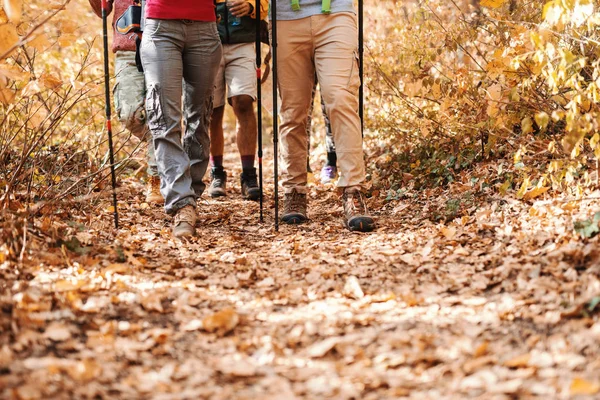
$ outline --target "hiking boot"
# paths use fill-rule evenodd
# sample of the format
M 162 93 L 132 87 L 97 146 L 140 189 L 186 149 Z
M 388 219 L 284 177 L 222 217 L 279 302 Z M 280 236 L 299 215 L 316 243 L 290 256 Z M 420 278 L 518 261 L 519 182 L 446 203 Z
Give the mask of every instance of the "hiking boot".
M 331 183 L 337 176 L 337 169 L 335 165 L 333 166 L 329 165 L 325 165 L 322 169 L 320 173 L 320 178 L 322 183 L 324 184 Z
M 373 218 L 369 214 L 367 207 L 364 200 L 364 196 L 358 188 L 345 188 L 342 198 L 344 213 L 344 225 L 351 231 L 369 232 L 373 230 L 375 225 Z
M 285 193 L 284 198 L 284 209 L 283 214 L 281 218 L 282 222 L 289 224 L 299 224 L 307 221 L 307 198 L 306 194 L 300 193 L 294 190 L 289 193 Z
M 227 175 L 225 170 L 221 167 L 213 167 L 210 174 L 211 178 L 211 182 L 208 190 L 208 194 L 213 198 L 221 197 L 226 196 L 226 189 Z
M 241 189 L 242 195 L 245 199 L 254 201 L 259 200 L 260 196 L 260 189 L 257 181 L 257 177 L 256 168 L 247 168 L 249 169 L 244 169 L 240 177 L 241 181 Z
M 149 204 L 164 204 L 164 199 L 160 192 L 160 176 L 150 176 L 147 183 L 146 188 L 146 193 L 145 202 Z
M 190 237 L 195 234 L 195 226 L 197 217 L 195 208 L 191 205 L 187 205 L 177 211 L 175 215 L 174 220 L 172 232 L 174 237 L 179 238 Z

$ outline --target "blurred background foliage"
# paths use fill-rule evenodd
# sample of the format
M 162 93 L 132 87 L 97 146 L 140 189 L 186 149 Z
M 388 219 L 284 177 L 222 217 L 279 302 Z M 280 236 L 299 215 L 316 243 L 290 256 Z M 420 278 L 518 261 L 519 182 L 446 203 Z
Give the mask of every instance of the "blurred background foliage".
M 550 190 L 581 195 L 585 189 L 598 184 L 597 158 L 600 154 L 598 130 L 598 101 L 600 36 L 598 28 L 600 21 L 597 6 L 592 0 L 554 0 L 546 2 L 524 2 L 513 0 L 487 0 L 475 1 L 442 0 L 438 1 L 386 1 L 368 9 L 369 30 L 366 34 L 368 105 L 369 147 L 373 154 L 372 178 L 375 189 L 391 189 L 392 198 L 407 185 L 430 186 L 454 184 L 503 193 L 511 192 L 518 198 L 533 199 Z

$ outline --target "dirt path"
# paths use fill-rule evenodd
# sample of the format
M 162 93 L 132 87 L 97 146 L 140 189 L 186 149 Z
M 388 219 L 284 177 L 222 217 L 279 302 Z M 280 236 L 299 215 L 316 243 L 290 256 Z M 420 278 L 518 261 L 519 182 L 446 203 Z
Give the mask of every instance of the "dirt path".
M 199 203 L 199 237 L 186 244 L 169 238 L 169 222 L 160 210 L 141 203 L 141 184 L 129 179 L 123 183 L 122 227 L 116 243 L 111 240 L 110 217 L 103 202 L 96 210 L 68 211 L 58 209 L 29 227 L 29 246 L 21 264 L 5 261 L 0 268 L 4 285 L 0 299 L 0 398 L 225 399 L 465 399 L 568 398 L 575 393 L 599 393 L 600 324 L 596 315 L 575 308 L 600 294 L 597 240 L 582 241 L 572 236 L 572 216 L 590 214 L 591 202 L 531 204 L 483 196 L 446 224 L 431 222 L 432 215 L 445 211 L 456 192 L 407 192 L 403 199 L 385 204 L 380 200 L 372 200 L 380 228 L 372 234 L 352 234 L 341 228 L 339 200 L 330 189 L 314 185 L 310 197 L 310 223 L 299 227 L 282 226 L 280 233 L 273 232 L 271 202 L 266 225 L 256 225 L 256 204 L 240 200 L 238 190 L 223 201 L 203 200 Z M 78 239 L 56 247 L 47 233 L 55 229 Z

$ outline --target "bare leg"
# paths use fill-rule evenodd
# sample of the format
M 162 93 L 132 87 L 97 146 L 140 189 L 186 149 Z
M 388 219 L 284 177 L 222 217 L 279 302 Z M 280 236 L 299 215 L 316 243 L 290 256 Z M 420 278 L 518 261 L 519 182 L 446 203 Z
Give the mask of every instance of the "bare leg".
M 237 143 L 240 156 L 254 156 L 256 152 L 257 142 L 257 123 L 254 108 L 253 100 L 250 96 L 244 95 L 231 98 L 231 102 L 237 121 Z

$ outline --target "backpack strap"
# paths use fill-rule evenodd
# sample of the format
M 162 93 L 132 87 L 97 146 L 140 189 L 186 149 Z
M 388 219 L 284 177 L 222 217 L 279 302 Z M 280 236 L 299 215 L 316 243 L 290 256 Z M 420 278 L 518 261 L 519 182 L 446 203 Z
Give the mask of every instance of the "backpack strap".
M 330 14 L 331 12 L 331 0 L 322 0 L 322 13 L 326 14 Z M 291 0 L 291 6 L 293 11 L 299 11 L 300 7 L 299 0 Z

